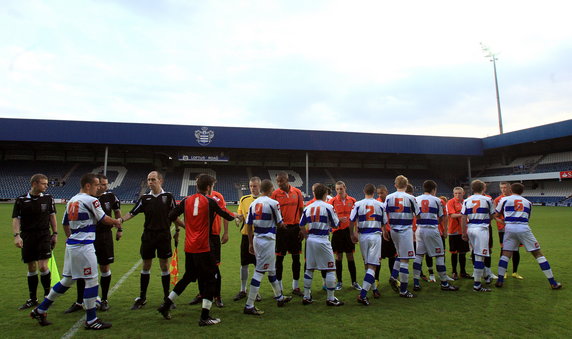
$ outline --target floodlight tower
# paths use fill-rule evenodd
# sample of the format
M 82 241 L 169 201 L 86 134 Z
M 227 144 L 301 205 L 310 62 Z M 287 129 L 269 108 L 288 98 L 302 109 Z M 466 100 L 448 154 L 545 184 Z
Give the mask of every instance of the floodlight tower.
M 498 116 L 500 134 L 503 134 L 503 130 L 501 110 L 500 101 L 499 90 L 498 86 L 497 73 L 496 67 L 497 53 L 493 53 L 489 47 L 481 42 L 481 47 L 484 53 L 485 53 L 485 57 L 490 58 L 490 60 L 493 64 L 494 76 L 495 85 Z

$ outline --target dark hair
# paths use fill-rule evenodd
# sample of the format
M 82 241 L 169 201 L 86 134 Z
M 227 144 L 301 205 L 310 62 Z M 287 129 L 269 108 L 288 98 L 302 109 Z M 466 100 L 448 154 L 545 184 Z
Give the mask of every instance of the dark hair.
M 98 181 L 99 180 L 96 174 L 92 173 L 86 173 L 81 177 L 80 182 L 81 187 L 83 188 L 88 184 L 93 184 L 97 178 Z
M 513 183 L 511 186 L 511 191 L 516 194 L 519 195 L 521 195 L 524 191 L 524 185 L 520 183 Z
M 414 189 L 413 185 L 412 185 L 408 183 L 406 187 L 405 192 L 409 194 L 413 194 L 414 193 Z
M 424 180 L 423 186 L 424 192 L 429 193 L 433 191 L 433 190 L 437 188 L 437 185 L 435 181 L 431 180 L 426 180 L 425 182 Z
M 386 186 L 382 184 L 381 184 L 377 186 L 377 189 L 380 189 L 387 192 L 388 190 Z
M 322 200 L 327 193 L 328 189 L 326 186 L 320 183 L 318 183 L 314 185 L 313 190 L 314 195 L 316 199 Z
M 37 183 L 41 180 L 48 180 L 48 177 L 46 175 L 38 173 L 33 175 L 30 180 L 30 185 L 34 185 L 32 184 Z
M 279 177 L 284 177 L 288 179 L 289 176 L 288 175 L 285 171 L 281 171 L 277 173 L 276 174 L 277 179 Z
M 197 190 L 203 193 L 207 191 L 209 186 L 213 186 L 216 181 L 214 177 L 210 175 L 206 174 L 203 173 L 198 176 L 196 180 Z
M 373 195 L 375 191 L 375 186 L 372 184 L 369 183 L 365 185 L 363 190 L 366 195 Z
M 260 187 L 261 192 L 266 193 L 270 193 L 274 189 L 274 185 L 271 180 L 267 179 L 263 179 L 261 183 L 261 189 Z
M 485 183 L 480 180 L 473 180 L 471 183 L 471 190 L 475 193 L 481 193 L 483 192 L 485 188 Z
M 96 175 L 97 177 L 100 181 L 103 180 L 108 180 L 107 176 L 103 175 L 105 174 L 100 173 Z

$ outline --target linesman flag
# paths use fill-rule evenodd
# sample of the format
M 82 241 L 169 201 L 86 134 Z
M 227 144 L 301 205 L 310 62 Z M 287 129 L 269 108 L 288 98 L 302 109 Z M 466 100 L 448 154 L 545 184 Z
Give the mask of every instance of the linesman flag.
M 178 269 L 178 241 L 175 241 L 175 247 L 172 258 L 171 257 L 170 267 L 171 285 L 176 285 L 178 281 L 179 272 Z
M 51 286 L 53 286 L 60 281 L 60 276 L 58 268 L 56 262 L 54 253 L 52 250 L 52 254 L 48 262 L 48 267 L 51 273 Z

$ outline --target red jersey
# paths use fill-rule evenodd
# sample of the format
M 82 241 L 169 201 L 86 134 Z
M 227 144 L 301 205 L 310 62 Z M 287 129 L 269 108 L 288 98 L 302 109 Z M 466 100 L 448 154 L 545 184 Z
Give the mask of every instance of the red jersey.
M 350 215 L 354 205 L 356 203 L 356 199 L 348 195 L 347 194 L 345 199 L 341 199 L 340 195 L 336 195 L 336 196 L 327 202 L 332 205 L 340 221 L 339 227 L 337 229 L 333 229 L 333 233 L 339 230 L 348 228 L 350 225 Z
M 453 214 L 461 214 L 462 206 L 462 201 L 452 198 L 447 202 L 446 209 L 448 215 Z M 451 235 L 462 234 L 461 224 L 460 222 L 460 218 L 454 218 L 448 217 L 448 233 Z
M 211 195 L 208 196 L 216 201 L 218 205 L 221 209 L 226 210 L 226 203 L 222 194 L 218 192 L 213 190 L 211 194 Z M 213 222 L 212 229 L 212 235 L 220 235 L 221 229 L 221 218 L 217 216 Z
M 212 224 L 215 218 L 219 215 L 230 221 L 234 219 L 234 216 L 221 209 L 215 201 L 201 193 L 197 193 L 183 199 L 169 214 L 169 220 L 173 221 L 182 214 L 184 214 L 185 226 L 185 253 L 197 253 L 210 252 L 209 237 L 212 231 Z
M 301 217 L 301 210 L 304 206 L 302 192 L 298 189 L 290 185 L 288 191 L 285 191 L 279 188 L 275 190 L 272 194 L 271 198 L 279 202 L 280 207 L 280 211 L 282 215 L 284 224 L 289 225 L 298 225 L 300 221 Z
M 497 225 L 498 231 L 503 232 L 505 227 L 505 223 L 503 222 L 499 222 L 497 219 L 496 223 Z M 501 195 L 494 199 L 494 206 L 496 207 L 501 199 L 507 196 L 505 195 Z M 504 215 L 501 213 L 498 217 L 503 220 L 504 220 Z

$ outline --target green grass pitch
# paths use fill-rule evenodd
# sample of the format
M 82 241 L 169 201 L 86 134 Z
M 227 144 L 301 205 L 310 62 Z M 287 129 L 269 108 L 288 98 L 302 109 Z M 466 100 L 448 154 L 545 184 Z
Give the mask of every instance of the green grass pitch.
M 172 312 L 173 319 L 169 321 L 163 319 L 156 311 L 162 298 L 158 261 L 153 264 L 147 304 L 142 310 L 133 311 L 129 309 L 138 293 L 140 266 L 127 276 L 128 271 L 139 261 L 139 248 L 143 217 L 139 216 L 124 225 L 124 239 L 115 243 L 116 261 L 112 266 L 112 289 L 122 276 L 126 278 L 109 298 L 111 309 L 105 313 L 98 313 L 99 317 L 114 324 L 112 329 L 101 332 L 85 331 L 81 326 L 74 337 L 142 338 L 185 337 L 347 337 L 449 338 L 454 337 L 569 337 L 572 332 L 572 286 L 572 262 L 567 258 L 570 253 L 572 209 L 561 207 L 534 207 L 531 223 L 534 232 L 558 280 L 565 286 L 562 290 L 552 291 L 534 259 L 521 248 L 521 266 L 518 272 L 526 278 L 520 281 L 509 277 L 503 289 L 493 289 L 492 293 L 473 293 L 471 280 L 458 281 L 461 291 L 454 293 L 440 291 L 437 284 L 422 283 L 423 288 L 416 299 L 407 300 L 400 298 L 389 288 L 387 262 L 382 262 L 380 299 L 372 299 L 369 308 L 356 303 L 357 291 L 348 288 L 349 276 L 344 261 L 344 289 L 335 295 L 347 304 L 339 308 L 325 307 L 325 292 L 321 290 L 321 276 L 316 273 L 313 287 L 314 305 L 303 306 L 299 296 L 283 308 L 276 307 L 270 286 L 266 279 L 262 282 L 261 293 L 264 300 L 256 305 L 267 312 L 260 317 L 242 315 L 244 301 L 235 302 L 231 299 L 239 291 L 239 252 L 240 234 L 234 222 L 230 223 L 230 241 L 222 248 L 223 299 L 226 307 L 219 309 L 213 306 L 212 315 L 222 318 L 222 324 L 202 329 L 197 324 L 200 312 L 200 305 L 191 306 L 187 304 L 197 293 L 197 285 L 192 283 L 177 301 L 177 309 Z M 0 217 L 5 223 L 0 250 L 1 265 L 0 276 L 0 327 L 3 338 L 61 338 L 84 316 L 80 312 L 68 315 L 62 313 L 75 299 L 76 290 L 72 287 L 67 293 L 56 301 L 49 311 L 49 318 L 53 325 L 42 328 L 24 312 L 17 309 L 27 298 L 26 268 L 20 258 L 20 251 L 14 246 L 11 228 L 11 204 L 1 204 Z M 65 236 L 61 229 L 55 255 L 61 273 L 63 267 Z M 291 282 L 290 257 L 285 262 L 284 286 L 287 295 Z M 494 235 L 493 268 L 495 272 L 499 256 L 497 232 Z M 180 247 L 180 272 L 184 271 L 182 243 Z M 363 265 L 358 264 L 358 282 L 363 279 Z M 60 222 L 64 205 L 58 205 L 58 218 Z M 361 263 L 361 255 L 356 250 L 356 261 Z M 127 212 L 131 206 L 125 205 L 122 211 Z

